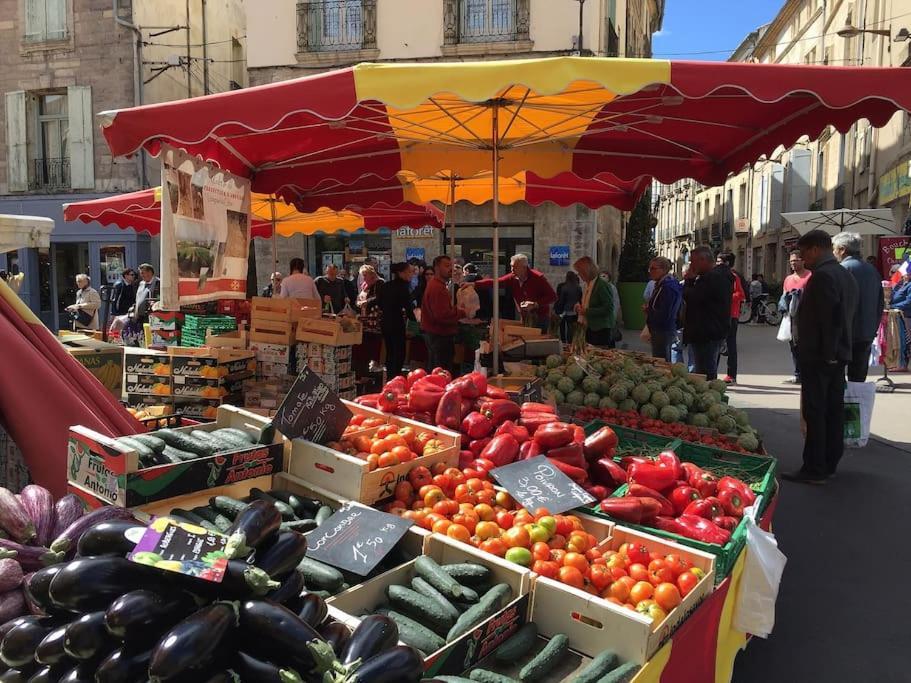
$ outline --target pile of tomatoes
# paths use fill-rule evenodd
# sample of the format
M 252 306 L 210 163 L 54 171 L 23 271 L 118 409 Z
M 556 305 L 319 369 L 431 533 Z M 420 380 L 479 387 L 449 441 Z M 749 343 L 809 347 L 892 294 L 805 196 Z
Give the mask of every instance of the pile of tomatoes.
M 358 457 L 366 461 L 370 470 L 393 466 L 412 461 L 420 456 L 433 454 L 445 448 L 434 432 L 388 423 L 385 419 L 361 414 L 353 416 L 345 430 L 340 441 L 326 444 L 329 448 Z

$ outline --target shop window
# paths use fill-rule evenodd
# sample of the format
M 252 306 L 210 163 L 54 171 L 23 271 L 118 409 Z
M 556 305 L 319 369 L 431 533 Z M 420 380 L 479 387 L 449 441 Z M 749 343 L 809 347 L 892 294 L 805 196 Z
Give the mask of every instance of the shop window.
M 376 0 L 307 0 L 298 2 L 297 7 L 298 31 L 298 44 L 299 52 L 324 52 L 371 49 L 376 47 Z
M 68 34 L 67 21 L 67 11 L 66 0 L 25 0 L 25 8 L 24 37 L 27 42 L 40 42 L 57 41 L 66 39 Z
M 529 0 L 444 0 L 444 42 L 448 45 L 472 43 L 509 42 L 529 39 Z

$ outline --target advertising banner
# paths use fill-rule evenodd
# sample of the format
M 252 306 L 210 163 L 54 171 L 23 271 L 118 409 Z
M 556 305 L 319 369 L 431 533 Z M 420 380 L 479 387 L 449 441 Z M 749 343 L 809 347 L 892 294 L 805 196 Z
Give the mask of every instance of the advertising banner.
M 249 181 L 214 167 L 165 144 L 162 148 L 161 286 L 162 306 L 165 310 L 175 310 L 182 305 L 222 299 L 245 299 L 246 284 L 250 235 L 250 211 L 251 201 Z

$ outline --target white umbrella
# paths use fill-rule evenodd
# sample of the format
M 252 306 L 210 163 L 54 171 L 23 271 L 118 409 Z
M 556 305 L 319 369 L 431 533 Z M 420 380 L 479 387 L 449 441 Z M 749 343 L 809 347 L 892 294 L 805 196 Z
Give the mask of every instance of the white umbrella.
M 54 220 L 42 217 L 2 214 L 0 218 L 0 252 L 12 251 L 21 248 L 48 248 L 50 244 L 50 235 L 54 228 Z
M 896 225 L 891 209 L 839 209 L 828 211 L 814 211 L 782 213 L 781 215 L 796 231 L 802 235 L 814 229 L 820 229 L 832 235 L 842 232 L 851 232 L 863 235 L 902 235 Z

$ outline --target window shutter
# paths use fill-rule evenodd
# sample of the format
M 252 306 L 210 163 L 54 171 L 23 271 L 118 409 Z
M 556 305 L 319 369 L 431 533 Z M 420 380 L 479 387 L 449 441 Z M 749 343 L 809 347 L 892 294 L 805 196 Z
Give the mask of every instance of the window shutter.
M 94 169 L 93 120 L 90 86 L 70 86 L 67 90 L 69 126 L 68 140 L 70 163 L 71 185 L 72 189 L 94 189 L 95 184 Z
M 66 15 L 66 0 L 45 0 L 45 5 L 47 14 L 46 19 L 46 37 L 50 40 L 60 40 L 65 38 L 67 34 Z
M 45 4 L 45 0 L 26 0 L 26 28 L 25 32 L 27 40 L 38 41 L 43 40 L 46 35 L 47 29 Z
M 28 188 L 28 171 L 26 125 L 26 93 L 21 91 L 6 92 L 5 103 L 7 134 L 7 179 L 9 192 L 25 192 Z

